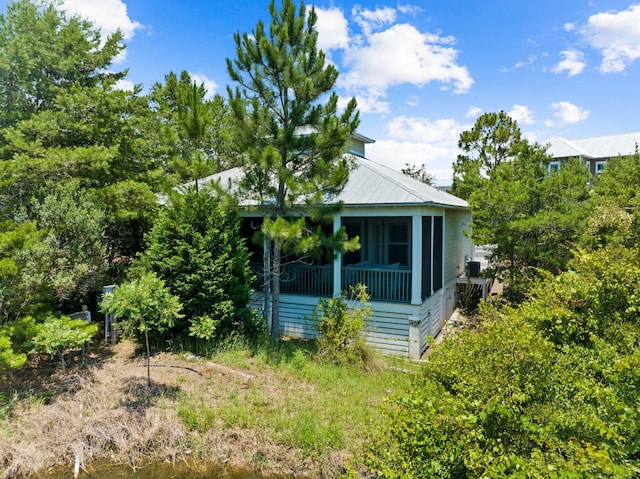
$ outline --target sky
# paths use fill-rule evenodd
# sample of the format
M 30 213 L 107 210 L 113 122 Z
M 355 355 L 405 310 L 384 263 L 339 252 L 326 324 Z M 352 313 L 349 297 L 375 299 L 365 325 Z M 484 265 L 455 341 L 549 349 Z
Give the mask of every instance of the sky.
M 457 146 L 460 133 L 471 128 L 480 114 L 503 110 L 516 120 L 526 138 L 541 142 L 555 134 L 569 139 L 640 131 L 640 3 L 616 0 L 437 0 L 375 1 L 320 0 L 304 4 L 315 7 L 318 17 L 319 45 L 340 73 L 335 89 L 344 104 L 353 96 L 358 100 L 361 120 L 358 132 L 375 140 L 366 150 L 368 158 L 399 170 L 407 164 L 422 166 L 442 184 L 451 178 L 451 167 L 459 152 Z M 231 83 L 226 68 L 226 58 L 235 59 L 234 32 L 251 33 L 259 20 L 270 23 L 268 0 L 64 0 L 60 8 L 91 20 L 107 35 L 121 28 L 128 48 L 112 67 L 117 71 L 129 69 L 122 89 L 140 83 L 145 91 L 171 71 L 188 70 L 194 79 L 205 84 L 210 95 L 218 93 L 226 97 L 226 86 Z

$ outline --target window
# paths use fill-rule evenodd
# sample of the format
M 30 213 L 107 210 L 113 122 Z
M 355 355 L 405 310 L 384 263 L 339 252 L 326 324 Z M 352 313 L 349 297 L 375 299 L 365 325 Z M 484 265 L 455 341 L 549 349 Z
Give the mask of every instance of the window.
M 552 173 L 551 172 L 559 170 L 560 166 L 560 162 L 558 161 L 551 161 L 548 165 L 548 172 Z
M 595 172 L 597 173 L 601 173 L 604 169 L 606 165 L 606 161 L 597 161 L 595 165 Z
M 344 254 L 342 264 L 346 266 L 366 263 L 372 267 L 376 265 L 386 265 L 398 263 L 402 267 L 411 267 L 411 218 L 405 217 L 392 218 L 376 217 L 367 218 L 363 217 L 349 217 L 342 220 L 344 226 L 349 237 L 359 236 L 361 248 L 356 251 Z
M 409 266 L 410 246 L 409 224 L 407 220 L 400 222 L 389 222 L 388 227 L 387 264 L 391 264 L 398 263 L 402 266 Z

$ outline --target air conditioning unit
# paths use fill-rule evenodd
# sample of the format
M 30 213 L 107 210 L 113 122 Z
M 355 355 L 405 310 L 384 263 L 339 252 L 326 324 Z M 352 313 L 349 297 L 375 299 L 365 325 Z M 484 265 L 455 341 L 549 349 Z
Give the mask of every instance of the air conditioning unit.
M 467 274 L 470 277 L 479 277 L 480 275 L 480 268 L 481 266 L 479 261 L 468 261 L 466 266 Z

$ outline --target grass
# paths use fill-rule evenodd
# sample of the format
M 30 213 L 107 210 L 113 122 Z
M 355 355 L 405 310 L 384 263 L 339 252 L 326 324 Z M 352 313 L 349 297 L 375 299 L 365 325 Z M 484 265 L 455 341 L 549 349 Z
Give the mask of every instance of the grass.
M 313 342 L 282 341 L 276 346 L 267 342 L 254 346 L 235 340 L 217 347 L 210 358 L 200 358 L 185 350 L 178 354 L 160 353 L 151 358 L 152 389 L 146 386 L 146 365 L 132 343 L 122 342 L 97 356 L 84 368 L 77 364 L 63 375 L 60 370 L 43 372 L 43 377 L 33 377 L 47 386 L 28 393 L 29 388 L 21 387 L 22 393 L 5 388 L 0 400 L 0 479 L 27 476 L 53 464 L 72 465 L 75 458 L 82 457 L 83 465 L 106 459 L 134 466 L 161 461 L 185 461 L 208 462 L 252 469 L 257 472 L 335 478 L 345 473 L 351 458 L 361 457 L 370 434 L 385 427 L 380 405 L 389 394 L 402 391 L 409 386 L 411 374 L 400 372 L 414 367 L 411 363 L 391 358 L 376 359 L 386 366 L 372 372 L 316 362 Z M 13 383 L 25 385 L 26 381 L 17 372 Z M 37 391 L 54 391 L 51 395 Z
M 306 457 L 319 458 L 337 450 L 346 449 L 356 456 L 374 428 L 381 427 L 383 419 L 378 408 L 383 399 L 392 392 L 407 387 L 410 379 L 408 374 L 399 373 L 397 368 L 392 368 L 393 359 L 388 358 L 382 361 L 388 366 L 370 374 L 350 367 L 319 363 L 314 359 L 313 344 L 301 342 L 282 342 L 279 348 L 266 344 L 253 351 L 245 348 L 227 349 L 217 353 L 211 361 L 245 369 L 260 375 L 267 371 L 271 381 L 270 388 L 264 388 L 260 381 L 253 381 L 246 387 L 233 389 L 222 395 L 217 387 L 183 394 L 179 400 L 178 415 L 188 429 L 204 432 L 212 427 L 221 430 L 232 428 L 259 430 L 286 447 L 299 449 Z

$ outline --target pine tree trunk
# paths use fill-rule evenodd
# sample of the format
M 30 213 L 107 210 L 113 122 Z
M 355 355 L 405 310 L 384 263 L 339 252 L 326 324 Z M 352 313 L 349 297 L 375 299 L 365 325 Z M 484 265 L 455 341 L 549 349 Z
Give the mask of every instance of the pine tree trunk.
M 281 249 L 277 242 L 274 242 L 273 253 L 273 263 L 271 267 L 272 295 L 272 319 L 271 336 L 277 343 L 280 339 L 279 328 L 280 291 L 281 267 Z
M 263 275 L 262 284 L 264 296 L 263 317 L 266 326 L 270 329 L 271 326 L 269 314 L 270 309 L 271 287 L 272 282 L 271 281 L 272 274 L 271 273 L 271 255 L 272 249 L 270 240 L 265 240 L 263 255 Z

